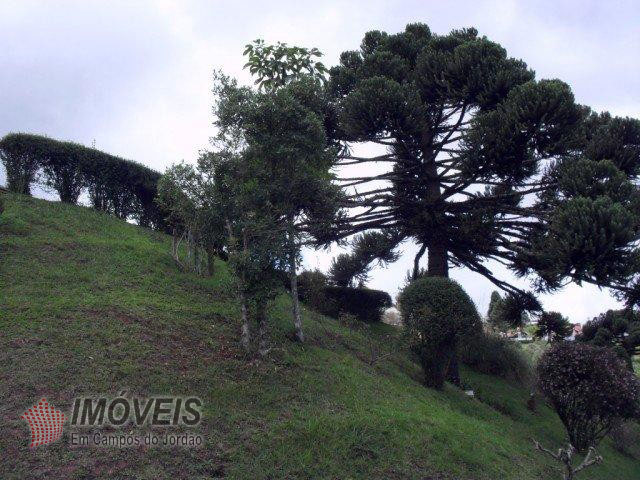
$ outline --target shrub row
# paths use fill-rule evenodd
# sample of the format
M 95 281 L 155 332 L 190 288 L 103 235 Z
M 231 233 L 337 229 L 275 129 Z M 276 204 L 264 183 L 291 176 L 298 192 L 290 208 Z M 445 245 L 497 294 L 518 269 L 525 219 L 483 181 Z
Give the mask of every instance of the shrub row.
M 327 285 L 327 277 L 319 271 L 305 271 L 298 276 L 298 295 L 301 301 L 305 302 L 310 308 L 323 314 L 337 319 L 342 314 L 349 314 L 364 322 L 371 323 L 380 321 L 384 310 L 392 305 L 391 297 L 387 292 L 366 288 L 358 288 L 334 286 Z
M 31 134 L 11 133 L 0 140 L 0 159 L 6 167 L 8 190 L 24 194 L 31 194 L 31 185 L 38 180 L 44 186 L 55 190 L 59 195 L 61 201 L 75 204 L 83 191 L 87 192 L 92 206 L 97 209 L 114 215 L 122 219 L 135 219 L 142 226 L 159 228 L 163 226 L 163 216 L 155 202 L 158 181 L 161 175 L 157 172 L 138 163 L 120 158 L 76 143 L 59 141 L 47 137 Z

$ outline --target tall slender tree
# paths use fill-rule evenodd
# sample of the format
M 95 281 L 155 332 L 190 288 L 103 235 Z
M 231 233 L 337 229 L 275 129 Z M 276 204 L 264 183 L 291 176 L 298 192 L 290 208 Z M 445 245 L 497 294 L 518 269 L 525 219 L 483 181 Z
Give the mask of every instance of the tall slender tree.
M 300 260 L 301 245 L 308 241 L 310 230 L 303 225 L 312 219 L 316 233 L 327 227 L 337 213 L 339 191 L 332 182 L 333 176 L 330 171 L 338 151 L 327 137 L 327 130 L 330 126 L 327 104 L 322 87 L 326 69 L 322 63 L 315 60 L 322 55 L 317 49 L 309 49 L 282 44 L 267 45 L 261 40 L 257 40 L 252 44 L 247 45 L 245 52 L 248 58 L 246 66 L 256 78 L 261 93 L 255 94 L 252 108 L 244 111 L 242 124 L 251 154 L 260 159 L 264 168 L 260 174 L 263 188 L 269 192 L 269 202 L 279 213 L 287 235 L 288 265 L 292 303 L 292 311 L 296 340 L 304 341 L 297 287 L 297 266 Z

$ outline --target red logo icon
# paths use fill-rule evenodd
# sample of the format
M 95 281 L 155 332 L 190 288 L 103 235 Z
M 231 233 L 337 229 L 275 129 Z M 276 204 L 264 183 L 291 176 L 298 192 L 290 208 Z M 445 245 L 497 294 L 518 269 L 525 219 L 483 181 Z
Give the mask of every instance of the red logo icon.
M 55 409 L 53 405 L 49 405 L 46 399 L 42 398 L 38 404 L 28 409 L 21 417 L 27 421 L 31 432 L 31 440 L 30 447 L 32 448 L 37 446 L 51 443 L 56 441 L 62 436 L 63 426 L 65 419 L 65 415 L 60 411 Z

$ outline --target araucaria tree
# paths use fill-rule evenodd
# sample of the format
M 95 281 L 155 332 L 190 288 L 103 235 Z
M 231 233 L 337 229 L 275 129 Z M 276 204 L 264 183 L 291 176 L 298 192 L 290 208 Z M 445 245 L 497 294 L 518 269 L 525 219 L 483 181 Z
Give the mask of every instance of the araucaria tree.
M 448 277 L 450 266 L 462 266 L 483 275 L 503 289 L 518 294 L 524 293 L 505 281 L 495 277 L 485 262 L 491 260 L 505 264 L 521 275 L 537 274 L 539 289 L 558 289 L 566 280 L 610 286 L 629 293 L 637 266 L 635 247 L 640 221 L 636 180 L 640 163 L 640 122 L 592 114 L 588 108 L 577 105 L 569 87 L 559 80 L 536 80 L 524 62 L 508 57 L 503 47 L 477 34 L 475 29 L 456 30 L 447 35 L 435 35 L 424 24 L 409 24 L 403 33 L 392 35 L 378 31 L 367 32 L 359 49 L 342 53 L 339 66 L 330 69 L 330 89 L 339 120 L 335 135 L 344 143 L 340 163 L 359 173 L 340 180 L 348 190 L 351 215 L 342 222 L 342 237 L 366 230 L 399 231 L 398 241 L 412 238 L 420 247 L 415 259 L 414 277 L 418 275 L 420 258 L 428 251 L 427 275 Z M 363 156 L 361 144 L 379 145 L 377 154 Z
M 546 338 L 549 343 L 561 341 L 572 334 L 572 326 L 565 316 L 557 312 L 543 312 L 539 317 L 534 337 L 539 339 Z

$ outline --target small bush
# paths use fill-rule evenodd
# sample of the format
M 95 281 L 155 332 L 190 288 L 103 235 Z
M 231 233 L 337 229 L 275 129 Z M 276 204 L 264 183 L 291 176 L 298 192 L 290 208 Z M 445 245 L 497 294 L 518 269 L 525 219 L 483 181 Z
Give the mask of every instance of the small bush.
M 387 292 L 365 288 L 340 287 L 334 286 L 323 287 L 321 299 L 322 303 L 319 307 L 319 312 L 337 319 L 342 313 L 351 314 L 361 321 L 371 323 L 380 321 L 384 309 L 390 307 L 392 304 L 391 298 Z
M 477 331 L 471 334 L 463 336 L 460 342 L 459 352 L 461 362 L 478 372 L 486 374 L 499 376 L 506 379 L 524 383 L 531 379 L 531 367 L 526 357 L 519 347 L 514 342 L 502 337 Z
M 479 328 L 480 320 L 475 305 L 459 284 L 447 278 L 439 277 L 423 277 L 412 282 L 403 289 L 399 296 L 399 305 L 410 347 L 419 354 L 425 375 L 425 385 L 435 388 L 441 389 L 452 364 L 457 365 L 456 348 L 461 337 Z
M 585 452 L 596 445 L 621 420 L 635 418 L 640 414 L 640 381 L 611 350 L 573 342 L 565 342 L 554 346 L 542 356 L 537 368 L 539 388 L 549 400 L 565 426 L 571 446 L 579 452 Z

